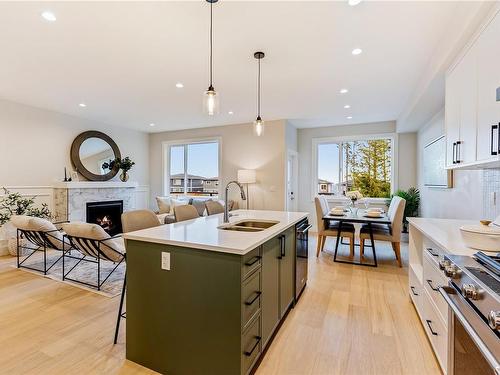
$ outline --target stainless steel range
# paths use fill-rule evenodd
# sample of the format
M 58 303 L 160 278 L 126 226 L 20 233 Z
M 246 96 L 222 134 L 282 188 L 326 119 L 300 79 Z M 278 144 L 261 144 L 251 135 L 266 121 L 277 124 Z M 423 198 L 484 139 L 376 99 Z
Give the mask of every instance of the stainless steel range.
M 459 256 L 446 256 L 440 262 L 440 267 L 449 279 L 449 285 L 438 289 L 450 307 L 448 326 L 449 330 L 449 365 L 448 374 L 460 375 L 471 374 L 477 375 L 486 374 L 500 374 L 500 253 L 495 256 L 489 256 L 479 251 L 473 257 Z

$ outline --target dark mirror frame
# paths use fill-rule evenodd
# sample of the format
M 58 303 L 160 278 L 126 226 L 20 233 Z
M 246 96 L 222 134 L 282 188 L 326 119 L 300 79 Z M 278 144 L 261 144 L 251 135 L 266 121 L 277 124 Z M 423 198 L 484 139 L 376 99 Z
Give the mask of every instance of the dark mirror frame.
M 90 138 L 98 138 L 108 143 L 112 149 L 116 158 L 121 158 L 121 153 L 116 143 L 107 135 L 98 131 L 87 131 L 78 135 L 74 140 L 71 146 L 71 152 L 70 154 L 72 163 L 77 172 L 90 181 L 107 181 L 113 178 L 118 173 L 119 169 L 116 165 L 107 174 L 99 175 L 91 172 L 85 168 L 80 158 L 80 148 L 84 141 Z

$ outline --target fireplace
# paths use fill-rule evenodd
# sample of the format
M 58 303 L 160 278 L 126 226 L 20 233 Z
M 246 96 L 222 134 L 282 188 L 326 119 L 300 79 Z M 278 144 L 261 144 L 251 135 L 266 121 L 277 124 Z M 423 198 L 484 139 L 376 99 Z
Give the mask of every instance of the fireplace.
M 122 232 L 121 215 L 123 212 L 123 200 L 118 200 L 114 201 L 90 202 L 86 204 L 86 222 L 100 225 L 109 235 L 113 236 Z

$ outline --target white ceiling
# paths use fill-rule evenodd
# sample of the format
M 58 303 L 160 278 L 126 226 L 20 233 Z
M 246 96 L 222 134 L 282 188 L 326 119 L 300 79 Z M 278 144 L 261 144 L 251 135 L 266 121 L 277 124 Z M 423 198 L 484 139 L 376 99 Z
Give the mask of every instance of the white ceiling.
M 460 2 L 364 2 L 352 8 L 344 2 L 293 2 L 219 1 L 214 7 L 214 85 L 221 98 L 221 110 L 218 116 L 210 118 L 202 113 L 202 94 L 208 85 L 208 4 L 201 0 L 193 2 L 34 2 L 0 2 L 0 97 L 10 100 L 111 124 L 147 131 L 160 131 L 254 121 L 256 114 L 256 63 L 252 52 L 262 49 L 267 55 L 262 62 L 263 92 L 262 114 L 264 119 L 287 119 L 301 127 L 393 120 L 403 111 L 440 39 Z M 45 9 L 55 12 L 57 22 L 47 22 L 39 16 Z M 363 49 L 363 54 L 354 57 L 350 51 L 357 46 Z M 348 88 L 350 92 L 342 96 L 338 93 L 341 88 Z M 177 90 L 175 82 L 182 82 L 185 87 Z M 88 107 L 78 107 L 83 101 Z

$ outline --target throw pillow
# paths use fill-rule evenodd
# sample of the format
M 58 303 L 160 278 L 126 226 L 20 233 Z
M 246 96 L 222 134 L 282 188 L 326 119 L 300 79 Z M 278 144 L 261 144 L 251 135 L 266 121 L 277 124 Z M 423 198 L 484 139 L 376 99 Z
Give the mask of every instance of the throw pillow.
M 171 209 L 171 198 L 169 197 L 156 197 L 156 199 L 159 211 L 159 214 L 165 214 L 170 213 Z

